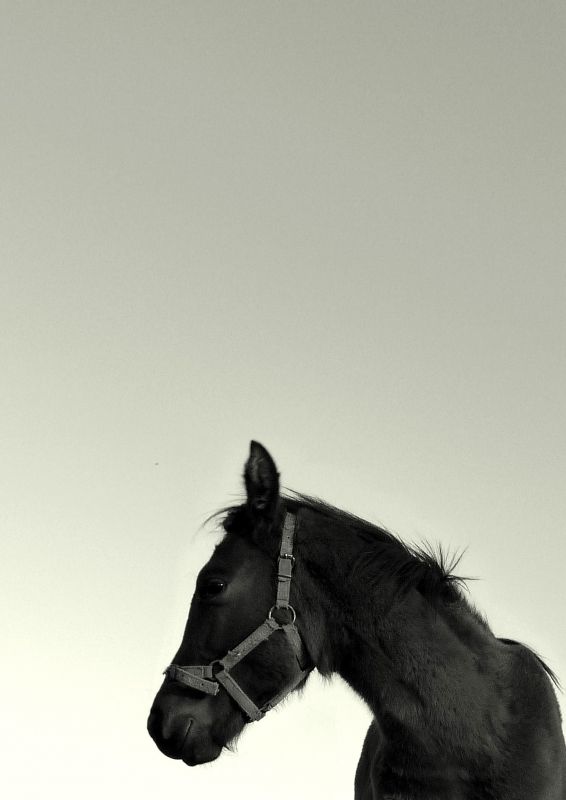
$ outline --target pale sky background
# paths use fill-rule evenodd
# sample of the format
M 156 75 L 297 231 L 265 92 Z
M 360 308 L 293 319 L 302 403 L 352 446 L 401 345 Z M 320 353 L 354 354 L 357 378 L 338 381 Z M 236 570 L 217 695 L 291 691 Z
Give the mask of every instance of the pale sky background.
M 0 2 L 1 180 L 2 558 L 2 781 L 7 798 L 250 798 L 348 798 L 369 713 L 344 685 L 313 680 L 301 701 L 294 700 L 245 732 L 237 753 L 195 770 L 161 756 L 144 729 L 150 703 L 181 636 L 196 573 L 211 552 L 215 536 L 199 527 L 210 512 L 240 496 L 240 475 L 251 437 L 269 447 L 287 484 L 396 529 L 407 540 L 428 539 L 468 550 L 460 571 L 478 577 L 470 593 L 497 633 L 535 646 L 566 683 L 565 587 L 566 367 L 566 6 L 561 2 L 402 2 L 120 2 Z

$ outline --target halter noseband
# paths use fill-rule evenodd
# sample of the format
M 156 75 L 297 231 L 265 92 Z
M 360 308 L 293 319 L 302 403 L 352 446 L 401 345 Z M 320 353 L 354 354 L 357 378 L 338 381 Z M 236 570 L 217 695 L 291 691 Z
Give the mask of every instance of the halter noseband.
M 304 670 L 303 665 L 310 662 L 305 646 L 296 625 L 296 612 L 289 602 L 293 566 L 295 561 L 293 554 L 293 543 L 296 519 L 295 515 L 287 512 L 284 520 L 278 564 L 278 579 L 276 601 L 268 613 L 266 620 L 247 637 L 222 658 L 208 665 L 188 666 L 170 665 L 164 672 L 168 677 L 189 687 L 210 695 L 217 695 L 221 685 L 251 721 L 257 721 L 289 694 L 310 672 L 314 667 L 312 663 Z M 265 641 L 275 632 L 280 630 L 284 633 L 292 647 L 300 669 L 297 675 L 274 697 L 259 708 L 231 675 L 229 671 L 261 643 Z M 290 621 L 281 623 L 275 617 L 279 610 L 290 617 Z

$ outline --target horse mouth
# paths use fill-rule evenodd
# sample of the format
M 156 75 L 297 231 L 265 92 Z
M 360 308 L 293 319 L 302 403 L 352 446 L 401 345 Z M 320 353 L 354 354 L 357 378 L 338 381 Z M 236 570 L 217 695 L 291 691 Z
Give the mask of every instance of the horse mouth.
M 223 748 L 218 748 L 218 752 L 214 753 L 207 753 L 206 756 L 193 754 L 187 754 L 183 755 L 182 760 L 184 764 L 190 767 L 198 766 L 203 764 L 212 762 L 216 760 L 219 756 Z
M 184 748 L 189 738 L 189 735 L 194 722 L 193 718 L 189 718 L 188 721 L 185 733 L 182 747 Z
M 222 747 L 213 743 L 205 748 L 196 746 L 183 751 L 182 759 L 183 763 L 190 767 L 196 766 L 214 761 L 219 757 L 222 751 Z
M 214 761 L 219 757 L 222 751 L 223 747 L 211 739 L 204 739 L 191 736 L 191 730 L 193 727 L 193 720 L 190 720 L 186 731 L 181 754 L 181 759 L 186 765 L 191 767 Z

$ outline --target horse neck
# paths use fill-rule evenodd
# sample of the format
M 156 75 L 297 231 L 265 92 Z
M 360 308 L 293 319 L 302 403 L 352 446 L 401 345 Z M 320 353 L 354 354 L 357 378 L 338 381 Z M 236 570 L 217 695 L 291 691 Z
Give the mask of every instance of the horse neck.
M 299 602 L 304 603 L 306 632 L 319 669 L 324 675 L 337 671 L 368 704 L 386 738 L 395 738 L 407 758 L 412 751 L 419 756 L 457 749 L 470 757 L 493 746 L 484 740 L 488 727 L 496 741 L 503 724 L 503 714 L 497 688 L 500 666 L 496 640 L 487 626 L 461 598 L 450 604 L 425 598 L 415 587 L 399 594 L 393 577 L 373 590 L 355 574 L 348 576 L 348 566 L 355 562 L 355 553 L 351 552 L 351 538 L 334 536 L 324 550 L 316 538 L 312 541 L 302 582 Z

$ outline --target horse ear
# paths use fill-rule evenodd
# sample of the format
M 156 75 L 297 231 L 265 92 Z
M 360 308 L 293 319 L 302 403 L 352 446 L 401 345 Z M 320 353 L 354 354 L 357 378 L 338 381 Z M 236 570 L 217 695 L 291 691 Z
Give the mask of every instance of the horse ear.
M 279 495 L 279 476 L 274 462 L 268 451 L 258 442 L 250 441 L 250 454 L 245 466 L 244 477 L 247 494 L 247 504 L 251 511 L 262 516 L 271 516 L 277 503 Z

